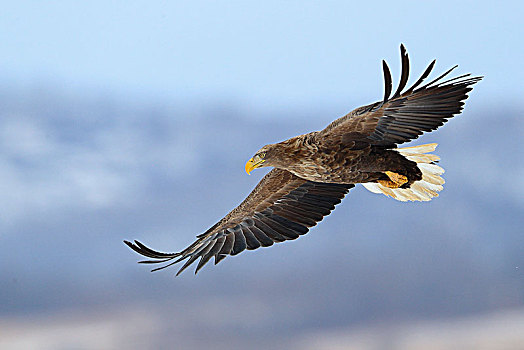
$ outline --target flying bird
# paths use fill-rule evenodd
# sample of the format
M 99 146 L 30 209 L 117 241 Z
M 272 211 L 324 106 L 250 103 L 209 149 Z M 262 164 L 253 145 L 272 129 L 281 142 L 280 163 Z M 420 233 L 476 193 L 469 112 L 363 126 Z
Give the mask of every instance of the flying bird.
M 473 85 L 483 78 L 467 74 L 444 80 L 457 66 L 453 67 L 435 79 L 423 85 L 436 63 L 434 59 L 414 84 L 406 90 L 409 74 L 409 59 L 405 47 L 401 44 L 401 77 L 397 88 L 392 95 L 392 77 L 387 63 L 382 60 L 385 88 L 383 100 L 356 109 L 329 124 L 325 129 L 297 136 L 281 142 L 264 146 L 246 163 L 245 169 L 248 174 L 254 169 L 262 167 L 274 167 L 263 178 L 243 202 L 205 232 L 197 236 L 196 241 L 185 249 L 175 253 L 158 252 L 137 241 L 123 241 L 134 251 L 150 259 L 139 262 L 148 264 L 165 263 L 152 271 L 160 270 L 186 260 L 177 275 L 199 259 L 195 274 L 213 257 L 215 265 L 228 256 L 285 241 L 297 239 L 334 210 L 351 188 L 360 183 L 371 192 L 380 193 L 401 201 L 430 201 L 443 189 L 442 168 L 435 164 L 440 158 L 432 153 L 438 144 L 431 144 L 402 148 L 397 145 L 416 139 L 422 134 L 434 130 L 462 111 L 464 103 Z

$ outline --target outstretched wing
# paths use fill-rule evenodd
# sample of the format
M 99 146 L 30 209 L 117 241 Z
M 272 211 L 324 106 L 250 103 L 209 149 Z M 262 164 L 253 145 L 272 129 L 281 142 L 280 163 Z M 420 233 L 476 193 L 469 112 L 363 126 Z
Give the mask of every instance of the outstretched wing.
M 168 263 L 152 271 L 159 270 L 188 259 L 176 274 L 179 274 L 199 258 L 195 274 L 213 257 L 216 264 L 229 255 L 234 255 L 238 254 L 246 249 L 250 250 L 262 247 L 270 246 L 277 242 L 295 239 L 308 232 L 309 228 L 315 225 L 331 212 L 354 185 L 345 185 L 311 182 L 300 178 L 285 170 L 272 169 L 259 183 L 246 199 L 237 207 L 206 232 L 198 236 L 196 241 L 181 252 L 175 253 L 164 253 L 152 250 L 135 239 L 134 243 L 124 241 L 129 247 L 138 253 L 151 259 L 140 263 Z
M 442 79 L 458 66 L 453 67 L 437 78 L 424 85 L 420 86 L 429 75 L 437 61 L 432 61 L 418 80 L 409 88 L 403 91 L 408 81 L 409 73 L 409 58 L 404 46 L 400 45 L 402 66 L 401 77 L 398 87 L 392 97 L 392 80 L 390 71 L 386 62 L 382 60 L 385 85 L 384 97 L 382 101 L 356 109 L 345 116 L 336 120 L 319 133 L 319 137 L 324 137 L 328 140 L 339 141 L 351 141 L 356 140 L 369 142 L 374 145 L 389 147 L 415 139 L 424 132 L 428 132 L 436 129 L 445 123 L 448 119 L 461 112 L 468 92 L 472 90 L 471 86 L 482 79 L 482 77 L 471 77 L 467 74 L 446 80 Z

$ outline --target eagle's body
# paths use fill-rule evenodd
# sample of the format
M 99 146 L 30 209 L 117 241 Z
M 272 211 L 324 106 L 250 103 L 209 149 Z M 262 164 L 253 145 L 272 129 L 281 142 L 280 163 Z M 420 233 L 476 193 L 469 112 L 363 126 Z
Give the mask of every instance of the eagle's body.
M 373 145 L 362 140 L 349 139 L 343 143 L 330 137 L 324 137 L 322 133 L 314 132 L 295 137 L 280 143 L 274 147 L 282 147 L 279 151 L 281 155 L 275 165 L 280 169 L 284 169 L 301 178 L 311 181 L 326 183 L 351 184 L 374 182 L 381 180 L 388 180 L 388 176 L 383 172 L 391 171 L 408 177 L 410 183 L 421 179 L 421 173 L 414 162 L 406 158 L 396 151 Z
M 436 61 L 433 61 L 413 85 L 405 90 L 409 75 L 409 60 L 405 48 L 401 44 L 402 73 L 398 88 L 392 95 L 392 78 L 387 64 L 383 61 L 385 88 L 383 100 L 357 109 L 334 121 L 323 130 L 297 136 L 281 142 L 264 146 L 246 164 L 247 173 L 258 167 L 268 166 L 273 168 L 242 203 L 204 233 L 198 236 L 194 243 L 179 253 L 163 253 L 150 249 L 138 241 L 125 243 L 135 251 L 152 259 L 142 263 L 167 263 L 158 270 L 188 259 L 177 274 L 200 258 L 196 272 L 213 257 L 216 264 L 229 255 L 235 255 L 246 249 L 253 249 L 296 238 L 306 233 L 334 209 L 351 188 L 360 183 L 370 191 L 387 195 L 402 201 L 427 201 L 437 196 L 444 182 L 440 175 L 445 171 L 434 163 L 440 158 L 432 153 L 437 144 L 430 144 L 397 149 L 398 144 L 415 139 L 424 132 L 435 130 L 450 118 L 461 112 L 467 94 L 482 77 L 471 77 L 467 74 L 446 81 L 442 81 L 456 66 L 429 83 L 420 86 L 430 73 Z

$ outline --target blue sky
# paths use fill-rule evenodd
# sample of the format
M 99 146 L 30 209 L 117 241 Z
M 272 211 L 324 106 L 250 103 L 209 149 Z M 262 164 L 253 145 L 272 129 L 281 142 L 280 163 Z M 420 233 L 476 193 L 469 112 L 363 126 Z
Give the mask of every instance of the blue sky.
M 507 96 L 506 100 L 522 96 L 524 49 L 521 39 L 524 33 L 521 16 L 524 11 L 522 2 L 508 1 L 495 6 L 491 1 L 433 2 L 267 1 L 113 1 L 65 2 L 16 1 L 4 3 L 0 19 L 0 78 L 6 86 L 20 88 L 50 86 L 63 91 L 83 94 L 100 91 L 134 98 L 138 96 L 164 98 L 175 101 L 204 98 L 221 101 L 234 100 L 256 109 L 311 107 L 321 104 L 346 105 L 348 109 L 380 98 L 382 88 L 380 60 L 386 57 L 397 77 L 399 61 L 398 44 L 404 42 L 412 59 L 413 75 L 419 74 L 431 59 L 438 58 L 437 71 L 442 71 L 455 64 L 460 64 L 460 72 L 473 72 L 487 77 L 478 90 L 482 100 Z
M 270 333 L 277 349 L 304 335 L 372 323 L 397 327 L 399 321 L 451 317 L 518 307 L 524 315 L 524 240 L 521 231 L 524 192 L 518 181 L 524 170 L 518 151 L 523 135 L 523 2 L 451 1 L 386 2 L 238 1 L 13 1 L 3 3 L 0 13 L 0 248 L 0 301 L 0 322 L 3 326 L 17 315 L 43 314 L 32 323 L 44 327 L 50 314 L 87 315 L 98 307 L 104 321 L 136 306 L 145 337 L 133 326 L 133 336 L 150 345 L 196 341 L 194 348 L 231 348 L 238 344 L 260 344 L 261 337 Z M 381 59 L 388 60 L 396 83 L 399 73 L 399 43 L 405 43 L 411 58 L 412 83 L 432 59 L 438 58 L 434 76 L 459 63 L 457 74 L 469 72 L 486 77 L 473 90 L 462 115 L 415 143 L 438 142 L 447 184 L 439 198 L 427 203 L 400 203 L 356 187 L 332 215 L 301 239 L 229 258 L 218 266 L 206 266 L 196 278 L 190 271 L 173 280 L 173 269 L 151 275 L 121 240 L 138 239 L 156 249 L 174 251 L 186 246 L 243 199 L 265 173 L 262 169 L 247 177 L 243 165 L 262 145 L 320 128 L 351 109 L 383 98 Z M 63 325 L 43 331 L 60 339 L 61 348 L 74 346 L 66 336 L 71 317 Z M 144 323 L 142 307 L 152 314 L 167 315 L 161 325 Z M 20 334 L 35 335 L 29 324 L 12 319 Z M 86 332 L 90 340 L 105 340 Z
M 451 163 L 461 165 L 463 179 L 469 179 L 471 167 L 481 174 L 467 182 L 479 193 L 486 188 L 521 206 L 520 197 L 508 177 L 508 166 L 522 174 L 522 166 L 504 151 L 520 141 L 523 127 L 516 117 L 522 109 L 523 55 L 521 13 L 524 6 L 519 2 L 506 2 L 504 7 L 485 2 L 406 2 L 402 3 L 298 2 L 131 2 L 6 2 L 0 16 L 0 87 L 13 95 L 1 95 L 4 106 L 0 111 L 0 159 L 4 160 L 0 175 L 5 188 L 0 206 L 4 231 L 14 232 L 24 222 L 30 235 L 35 225 L 24 217 L 41 218 L 47 223 L 62 222 L 63 212 L 75 203 L 90 210 L 123 210 L 133 203 L 161 201 L 149 186 L 164 186 L 175 190 L 166 212 L 178 205 L 178 175 L 218 176 L 218 169 L 212 175 L 202 170 L 211 161 L 228 176 L 236 175 L 228 203 L 208 202 L 209 197 L 191 198 L 187 211 L 205 203 L 215 219 L 242 199 L 259 177 L 244 177 L 243 164 L 261 145 L 322 127 L 344 112 L 382 97 L 381 58 L 387 59 L 398 80 L 400 41 L 407 45 L 413 69 L 412 80 L 436 57 L 438 73 L 458 63 L 459 71 L 485 75 L 468 100 L 463 117 L 453 119 L 454 124 L 424 138 L 423 142 L 439 142 L 446 137 L 455 141 L 439 147 Z M 252 134 L 254 117 L 284 116 L 276 130 Z M 184 220 L 191 237 L 214 220 Z M 483 144 L 471 146 L 470 152 L 455 153 L 457 143 L 483 137 Z M 164 233 L 169 242 L 174 227 L 169 214 L 167 223 L 161 231 L 153 224 L 145 230 Z M 156 219 L 147 205 L 140 221 Z M 490 128 L 487 121 L 491 114 L 504 121 Z M 164 101 L 174 101 L 176 109 L 163 108 Z M 223 109 L 211 107 L 206 111 L 206 104 L 226 105 Z M 108 97 L 101 101 L 89 99 L 91 95 Z M 69 235 L 63 227 L 50 229 Z M 122 108 L 127 103 L 136 103 L 137 107 Z M 149 200 L 139 201 L 141 192 Z M 244 122 L 232 120 L 239 115 Z

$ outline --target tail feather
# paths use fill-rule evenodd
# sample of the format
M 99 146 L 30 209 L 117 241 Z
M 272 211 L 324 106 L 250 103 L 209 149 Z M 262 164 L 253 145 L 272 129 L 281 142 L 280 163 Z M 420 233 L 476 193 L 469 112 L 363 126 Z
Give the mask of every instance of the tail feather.
M 410 188 L 389 188 L 377 183 L 362 183 L 365 188 L 374 193 L 384 194 L 400 201 L 428 201 L 438 196 L 438 192 L 443 189 L 444 180 L 440 175 L 444 174 L 444 169 L 434 163 L 440 159 L 437 155 L 428 153 L 434 151 L 438 147 L 436 143 L 396 149 L 395 150 L 410 160 L 415 161 L 422 173 L 422 179 L 411 184 Z

